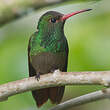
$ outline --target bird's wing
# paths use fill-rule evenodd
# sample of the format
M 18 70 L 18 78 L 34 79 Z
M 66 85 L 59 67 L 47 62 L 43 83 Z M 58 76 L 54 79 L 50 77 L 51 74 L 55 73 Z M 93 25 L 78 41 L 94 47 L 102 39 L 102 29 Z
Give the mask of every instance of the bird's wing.
M 66 72 L 67 71 L 68 61 L 68 56 L 69 50 L 68 43 L 66 37 L 65 38 L 65 42 L 66 40 L 65 47 L 66 45 L 65 49 L 66 55 L 66 60 L 65 58 L 66 62 L 65 60 L 66 64 L 65 62 L 65 67 L 63 71 Z
M 31 63 L 30 58 L 30 47 L 31 49 L 30 44 L 31 40 L 34 35 L 37 35 L 37 32 L 36 32 L 30 37 L 28 47 L 28 61 L 29 73 L 30 78 L 31 77 L 36 75 L 36 71 L 35 70 Z

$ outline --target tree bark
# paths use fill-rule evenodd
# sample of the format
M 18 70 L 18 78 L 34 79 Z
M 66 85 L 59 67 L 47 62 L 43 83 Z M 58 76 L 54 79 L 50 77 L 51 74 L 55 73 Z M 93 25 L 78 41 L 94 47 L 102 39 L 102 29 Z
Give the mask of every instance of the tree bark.
M 16 94 L 22 93 L 24 92 L 33 90 L 38 89 L 50 87 L 52 87 L 66 85 L 83 85 L 87 84 L 92 85 L 90 84 L 95 85 L 99 85 L 110 86 L 110 71 L 100 72 L 61 72 L 58 70 L 57 70 L 52 74 L 53 73 L 49 74 L 41 75 L 41 77 L 39 81 L 36 81 L 38 80 L 34 78 L 36 77 L 31 77 L 16 81 L 10 82 L 6 84 L 0 85 L 0 101 L 2 101 L 8 99 L 9 96 L 12 96 Z

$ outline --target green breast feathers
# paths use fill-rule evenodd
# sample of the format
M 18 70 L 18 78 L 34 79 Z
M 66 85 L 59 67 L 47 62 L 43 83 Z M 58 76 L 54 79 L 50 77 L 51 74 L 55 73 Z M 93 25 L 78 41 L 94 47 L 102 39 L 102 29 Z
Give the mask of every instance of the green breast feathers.
M 30 39 L 30 56 L 34 56 L 38 54 L 38 53 L 47 52 L 57 53 L 60 52 L 65 52 L 66 51 L 65 47 L 66 41 L 65 37 L 58 39 L 57 38 L 56 36 L 55 38 L 55 34 L 47 35 L 44 37 L 42 36 L 41 38 L 41 34 L 36 32 L 37 33 L 34 33 Z

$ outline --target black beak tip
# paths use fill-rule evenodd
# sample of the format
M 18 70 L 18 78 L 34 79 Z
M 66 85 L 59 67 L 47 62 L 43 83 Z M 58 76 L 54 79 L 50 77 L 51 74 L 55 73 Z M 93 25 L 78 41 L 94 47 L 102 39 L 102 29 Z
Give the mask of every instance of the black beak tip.
M 88 9 L 85 11 L 89 11 L 93 9 Z

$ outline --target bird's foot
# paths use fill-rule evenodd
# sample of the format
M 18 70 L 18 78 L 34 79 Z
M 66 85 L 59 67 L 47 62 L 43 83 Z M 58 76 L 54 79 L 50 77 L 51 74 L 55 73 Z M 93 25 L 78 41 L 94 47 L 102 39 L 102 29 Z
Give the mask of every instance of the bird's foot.
M 40 73 L 37 73 L 35 77 L 35 80 L 36 78 L 38 82 L 40 78 Z

